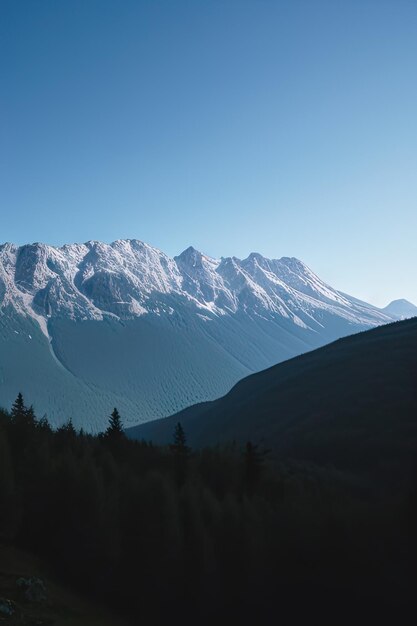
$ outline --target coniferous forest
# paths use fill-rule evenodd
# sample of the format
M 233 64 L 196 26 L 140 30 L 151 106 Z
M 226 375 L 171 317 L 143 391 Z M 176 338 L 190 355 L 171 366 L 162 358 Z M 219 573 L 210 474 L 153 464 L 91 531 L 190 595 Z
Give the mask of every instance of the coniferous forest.
M 136 624 L 160 624 L 172 619 L 177 623 L 298 623 L 299 619 L 314 623 L 330 618 L 335 623 L 372 623 L 410 611 L 416 578 L 417 534 L 417 493 L 412 479 L 404 488 L 368 481 L 364 476 L 345 474 L 332 468 L 279 459 L 249 441 L 242 449 L 235 445 L 192 451 L 187 445 L 186 431 L 177 423 L 170 446 L 163 447 L 126 439 L 117 408 L 109 417 L 108 431 L 96 437 L 76 430 L 71 421 L 53 431 L 45 417 L 39 420 L 20 394 L 9 412 L 0 413 L 0 541 L 40 555 L 66 585 L 88 594 Z

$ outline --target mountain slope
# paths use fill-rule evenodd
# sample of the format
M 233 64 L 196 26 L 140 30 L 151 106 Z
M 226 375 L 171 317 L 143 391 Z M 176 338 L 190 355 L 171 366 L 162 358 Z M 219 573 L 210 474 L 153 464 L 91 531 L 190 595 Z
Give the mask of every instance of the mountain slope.
M 174 259 L 138 240 L 119 240 L 110 244 L 94 241 L 57 248 L 43 244 L 34 244 L 18 247 L 11 244 L 0 245 L 0 403 L 8 407 L 21 389 L 29 402 L 34 404 L 38 414 L 47 413 L 53 424 L 65 414 L 77 424 L 96 431 L 103 427 L 113 406 L 118 406 L 128 425 L 170 414 L 198 401 L 210 400 L 227 392 L 238 380 L 251 373 L 325 344 L 337 338 L 392 321 L 392 317 L 327 285 L 302 262 L 293 258 L 267 259 L 253 252 L 244 261 L 233 257 L 213 259 L 190 247 Z
M 157 443 L 169 443 L 176 422 L 181 421 L 191 445 L 198 446 L 234 440 L 243 443 L 248 440 L 262 443 L 276 453 L 284 453 L 298 458 L 334 464 L 341 467 L 374 466 L 401 463 L 408 457 L 410 461 L 417 453 L 417 319 L 389 325 L 337 341 L 320 349 L 280 364 L 242 380 L 222 399 L 188 408 L 176 415 L 131 429 L 128 435 L 132 437 L 149 439 Z

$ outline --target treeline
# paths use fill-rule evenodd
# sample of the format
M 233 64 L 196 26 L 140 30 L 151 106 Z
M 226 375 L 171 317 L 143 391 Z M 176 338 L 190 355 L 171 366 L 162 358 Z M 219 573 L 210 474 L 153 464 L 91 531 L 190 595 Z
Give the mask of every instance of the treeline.
M 274 464 L 251 442 L 242 450 L 234 446 L 193 451 L 188 448 L 184 431 L 178 423 L 171 446 L 159 447 L 126 439 L 117 409 L 111 413 L 108 430 L 99 437 L 76 431 L 71 421 L 54 431 L 45 418 L 39 420 L 20 394 L 10 412 L 0 411 L 0 541 L 10 542 L 41 555 L 67 583 L 101 600 L 137 624 L 159 624 L 172 619 L 179 623 L 211 623 L 227 620 L 237 623 L 290 623 L 327 615 L 342 624 L 347 615 L 370 614 L 371 618 L 404 608 L 412 594 L 416 571 L 416 495 L 409 488 L 389 493 L 332 470 L 291 463 Z

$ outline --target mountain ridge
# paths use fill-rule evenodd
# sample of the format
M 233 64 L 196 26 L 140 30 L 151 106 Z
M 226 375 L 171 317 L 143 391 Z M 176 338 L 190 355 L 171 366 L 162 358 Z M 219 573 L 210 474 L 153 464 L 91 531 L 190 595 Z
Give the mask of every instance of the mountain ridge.
M 21 246 L 6 244 L 0 245 L 0 404 L 9 407 L 19 391 L 25 391 L 27 401 L 34 404 L 39 414 L 47 413 L 53 423 L 67 413 L 78 426 L 96 431 L 102 429 L 113 406 L 119 407 L 127 426 L 171 414 L 189 405 L 224 395 L 240 378 L 344 336 L 392 321 L 393 317 L 328 285 L 301 261 L 293 257 L 270 260 L 255 252 L 242 260 L 232 256 L 215 259 L 203 254 L 191 246 L 174 258 L 140 240 L 130 239 L 109 244 L 94 240 L 81 244 L 68 244 L 58 247 L 38 243 Z
M 254 314 L 279 314 L 302 326 L 317 325 L 317 320 L 311 314 L 312 307 L 338 314 L 355 323 L 360 322 L 375 325 L 392 319 L 375 307 L 350 298 L 325 283 L 301 261 L 293 257 L 269 259 L 255 252 L 250 253 L 247 258 L 227 257 L 215 259 L 203 254 L 191 246 L 173 258 L 138 239 L 115 240 L 109 244 L 93 240 L 80 244 L 66 244 L 60 247 L 39 243 L 17 246 L 8 243 L 0 246 L 0 308 L 10 304 L 19 311 L 37 319 L 44 332 L 49 317 L 66 317 L 72 319 L 102 319 L 107 316 L 115 316 L 121 319 L 136 317 L 151 312 L 160 314 L 159 305 L 168 315 L 172 312 L 163 299 L 172 294 L 208 315 L 232 314 L 242 310 Z M 151 293 L 160 295 L 157 302 L 152 302 Z

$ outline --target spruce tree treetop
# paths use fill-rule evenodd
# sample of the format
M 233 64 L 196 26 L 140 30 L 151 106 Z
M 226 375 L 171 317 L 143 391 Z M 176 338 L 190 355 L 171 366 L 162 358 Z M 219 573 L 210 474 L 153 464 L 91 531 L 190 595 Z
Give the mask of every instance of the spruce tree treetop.
M 63 424 L 58 430 L 66 433 L 72 436 L 76 436 L 76 431 L 73 424 L 72 418 L 69 418 L 66 423 Z
M 19 392 L 17 397 L 13 404 L 11 409 L 11 413 L 12 419 L 15 419 L 24 415 L 25 415 L 26 411 L 26 405 L 25 407 L 23 396 L 21 392 Z
M 109 425 L 105 433 L 107 437 L 113 438 L 113 439 L 117 438 L 124 437 L 124 431 L 122 421 L 119 412 L 115 407 L 109 419 Z
M 75 435 L 76 433 L 75 427 L 74 427 L 73 423 L 72 418 L 70 418 L 67 423 L 67 427 L 68 431 L 69 431 Z
M 26 426 L 30 427 L 34 426 L 36 422 L 36 418 L 33 406 L 31 405 L 28 409 L 25 405 L 22 393 L 19 393 L 11 408 L 11 417 L 13 422 L 22 426 Z
M 37 424 L 37 428 L 42 431 L 51 433 L 52 429 L 50 424 L 47 418 L 46 413 L 43 417 L 38 420 Z
M 36 420 L 35 412 L 34 409 L 33 405 L 30 405 L 28 409 L 27 407 L 25 414 L 28 421 L 32 421 L 35 422 Z

